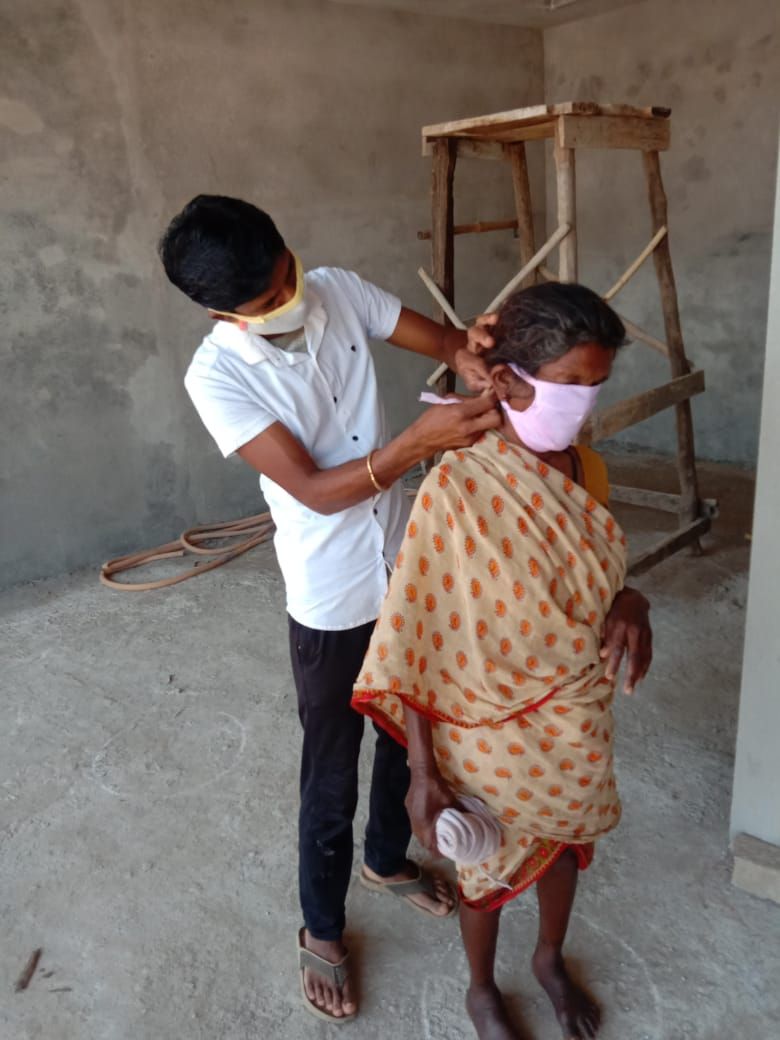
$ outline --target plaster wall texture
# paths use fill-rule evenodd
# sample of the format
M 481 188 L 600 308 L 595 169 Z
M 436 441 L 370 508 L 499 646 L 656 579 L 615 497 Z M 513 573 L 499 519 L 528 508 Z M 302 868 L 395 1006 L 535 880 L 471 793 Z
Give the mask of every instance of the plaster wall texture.
M 693 402 L 699 456 L 753 465 L 756 457 L 765 336 L 780 91 L 780 6 L 766 0 L 745 0 L 737 6 L 727 0 L 650 0 L 603 15 L 545 31 L 545 98 L 551 102 L 575 99 L 672 107 L 672 146 L 660 159 L 669 203 L 669 235 L 687 351 L 694 364 L 706 371 L 708 391 Z M 579 152 L 577 166 L 580 279 L 601 292 L 609 288 L 652 236 L 642 161 L 636 151 Z M 666 360 L 640 344 L 629 347 L 603 397 L 608 402 L 670 379 Z M 648 261 L 614 304 L 643 328 L 663 338 L 663 325 L 652 261 Z M 674 450 L 674 414 L 667 412 L 620 435 L 619 443 L 668 452 Z M 547 221 L 551 229 L 555 222 L 554 166 L 548 155 Z
M 722 0 L 642 3 L 544 32 L 307 0 L 171 4 L 122 0 L 42 0 L 20 12 L 12 0 L 0 1 L 0 173 L 5 189 L 0 268 L 3 448 L 0 458 L 0 585 L 60 572 L 172 537 L 189 524 L 263 509 L 254 477 L 238 460 L 225 465 L 192 409 L 180 382 L 191 353 L 209 326 L 205 316 L 166 283 L 154 251 L 158 235 L 172 215 L 198 191 L 243 195 L 270 210 L 306 265 L 338 264 L 356 269 L 421 310 L 431 306 L 414 270 L 430 258 L 415 232 L 429 225 L 429 163 L 418 153 L 421 124 L 539 102 L 579 98 L 671 104 L 674 148 L 662 158 L 670 204 L 671 240 L 689 354 L 707 372 L 709 391 L 694 406 L 700 456 L 755 462 L 764 336 L 780 71 L 780 38 L 776 5 L 747 0 L 736 10 Z M 633 153 L 583 155 L 578 171 L 582 279 L 601 289 L 610 284 L 650 236 L 641 164 Z M 458 238 L 456 253 L 457 308 L 464 317 L 477 313 L 517 266 L 517 243 L 501 233 Z M 514 209 L 504 164 L 463 161 L 456 175 L 456 221 L 503 218 Z M 417 414 L 416 397 L 428 364 L 377 345 L 377 363 L 393 427 L 398 430 Z M 667 380 L 666 364 L 641 346 L 630 347 L 604 400 Z M 663 334 L 651 263 L 618 298 L 619 307 L 641 324 Z M 672 451 L 673 424 L 668 413 L 626 432 L 620 445 Z M 544 149 L 530 147 L 538 223 L 555 219 L 544 185 Z
M 429 162 L 420 155 L 419 128 L 429 122 L 536 102 L 543 94 L 540 32 L 301 0 L 155 2 L 151 0 L 42 0 L 29 6 L 4 0 L 0 4 L 0 170 L 5 196 L 0 237 L 0 297 L 3 301 L 0 488 L 0 585 L 56 573 L 173 537 L 191 523 L 263 509 L 255 477 L 238 462 L 225 465 L 190 405 L 181 382 L 189 357 L 208 328 L 206 316 L 167 283 L 156 256 L 156 240 L 169 219 L 197 192 L 244 196 L 269 210 L 306 265 L 334 264 L 349 267 L 400 295 L 406 304 L 430 312 L 429 298 L 414 272 L 431 254 L 415 231 L 429 225 Z M 507 234 L 478 236 L 458 247 L 459 304 L 466 315 L 479 311 L 516 267 L 517 245 Z M 464 164 L 458 174 L 458 220 L 492 219 L 512 212 L 511 187 L 499 164 Z M 380 346 L 376 358 L 394 428 L 398 429 L 417 415 L 416 394 L 431 365 Z M 543 210 L 543 163 L 534 171 Z M 490 54 L 490 76 L 479 72 Z
M 780 663 L 780 643 L 777 636 L 777 590 L 780 583 L 780 561 L 776 547 L 777 518 L 780 512 L 780 467 L 777 450 L 780 439 L 780 417 L 776 404 L 780 387 L 780 180 L 778 176 L 767 340 L 754 523 L 744 653 L 731 825 L 733 834 L 743 832 L 780 847 L 780 761 L 777 754 L 777 734 L 780 730 L 780 699 L 777 694 Z

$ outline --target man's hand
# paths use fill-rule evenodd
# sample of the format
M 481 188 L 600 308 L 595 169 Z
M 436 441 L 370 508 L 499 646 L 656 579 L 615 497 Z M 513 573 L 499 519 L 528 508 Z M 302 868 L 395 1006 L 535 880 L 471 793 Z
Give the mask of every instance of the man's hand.
M 392 344 L 428 357 L 446 365 L 460 375 L 468 389 L 474 392 L 481 392 L 490 386 L 487 369 L 479 355 L 494 345 L 490 329 L 497 319 L 495 315 L 481 316 L 473 327 L 465 331 L 450 326 L 446 327 L 408 308 L 402 308 L 395 329 L 387 340 Z
M 479 393 L 492 389 L 492 381 L 490 377 L 488 368 L 484 360 L 469 348 L 459 348 L 454 357 L 455 370 L 469 390 Z
M 456 352 L 454 360 L 454 369 L 469 389 L 475 392 L 481 392 L 492 388 L 489 371 L 481 355 L 494 347 L 495 343 L 492 333 L 492 329 L 498 319 L 495 313 L 478 316 L 474 325 L 467 330 L 467 345 Z
M 418 448 L 421 458 L 429 457 L 437 452 L 473 445 L 486 430 L 499 427 L 503 421 L 497 409 L 497 397 L 491 392 L 456 405 L 433 405 L 406 431 Z
M 405 800 L 405 804 L 414 835 L 425 849 L 435 855 L 441 855 L 436 843 L 435 825 L 439 813 L 446 808 L 457 807 L 457 801 L 452 791 L 436 769 L 422 773 L 413 771 L 410 786 Z
M 625 587 L 616 597 L 606 618 L 600 655 L 603 660 L 607 660 L 606 677 L 612 679 L 617 675 L 624 653 L 627 653 L 627 667 L 623 690 L 627 694 L 633 693 L 636 685 L 648 672 L 652 658 L 652 631 L 649 621 L 649 602 L 637 589 Z
M 473 355 L 479 355 L 495 347 L 495 342 L 492 331 L 497 322 L 499 316 L 495 313 L 479 315 L 476 319 L 475 324 L 467 330 L 467 348 Z

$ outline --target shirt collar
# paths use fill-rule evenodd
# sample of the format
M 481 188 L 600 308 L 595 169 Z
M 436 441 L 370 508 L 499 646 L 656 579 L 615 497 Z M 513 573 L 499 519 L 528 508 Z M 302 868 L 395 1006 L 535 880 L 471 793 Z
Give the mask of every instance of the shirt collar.
M 265 361 L 269 362 L 276 367 L 294 366 L 317 354 L 327 325 L 327 316 L 322 299 L 314 289 L 307 285 L 306 290 L 309 305 L 304 323 L 307 351 L 286 351 L 276 346 L 269 340 L 257 334 L 239 329 L 236 324 L 224 321 L 217 322 L 212 333 L 218 345 L 235 353 L 248 365 L 255 365 Z

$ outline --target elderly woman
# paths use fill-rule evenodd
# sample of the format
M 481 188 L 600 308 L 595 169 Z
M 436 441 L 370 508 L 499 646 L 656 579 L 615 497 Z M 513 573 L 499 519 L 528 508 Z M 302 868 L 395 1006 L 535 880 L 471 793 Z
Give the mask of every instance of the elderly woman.
M 627 650 L 626 693 L 646 674 L 652 655 L 647 601 L 626 586 L 626 539 L 607 507 L 608 486 L 603 461 L 589 449 L 573 444 L 624 341 L 624 327 L 615 313 L 594 293 L 580 285 L 541 284 L 514 294 L 502 306 L 495 331 L 495 347 L 485 357 L 503 415 L 503 427 L 485 434 L 473 447 L 447 453 L 420 489 L 382 612 L 352 702 L 408 747 L 412 779 L 407 805 L 415 834 L 430 851 L 437 851 L 436 824 L 440 814 L 471 797 L 500 825 L 500 845 L 494 855 L 475 865 L 458 864 L 461 930 L 471 973 L 466 1006 L 480 1040 L 517 1038 L 493 978 L 501 906 L 535 883 L 539 902 L 539 933 L 531 968 L 550 998 L 566 1039 L 596 1036 L 600 1011 L 568 974 L 562 952 L 579 872 L 592 862 L 595 841 L 617 825 L 621 811 L 613 773 L 613 696 L 615 675 Z

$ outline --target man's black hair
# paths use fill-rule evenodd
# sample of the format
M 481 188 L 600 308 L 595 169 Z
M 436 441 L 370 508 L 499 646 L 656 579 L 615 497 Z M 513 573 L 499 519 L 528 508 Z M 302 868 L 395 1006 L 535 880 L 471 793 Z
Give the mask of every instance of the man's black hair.
M 616 349 L 626 343 L 625 328 L 617 313 L 594 292 L 581 284 L 549 282 L 531 286 L 514 293 L 502 304 L 493 334 L 496 345 L 484 358 L 489 365 L 515 363 L 533 377 L 545 363 L 557 360 L 578 344 L 593 342 L 606 349 Z
M 285 243 L 270 216 L 250 203 L 230 197 L 213 195 L 198 195 L 171 222 L 159 243 L 158 251 L 169 280 L 192 300 L 208 308 L 221 311 L 235 311 L 237 307 L 267 291 L 274 266 L 285 249 Z

